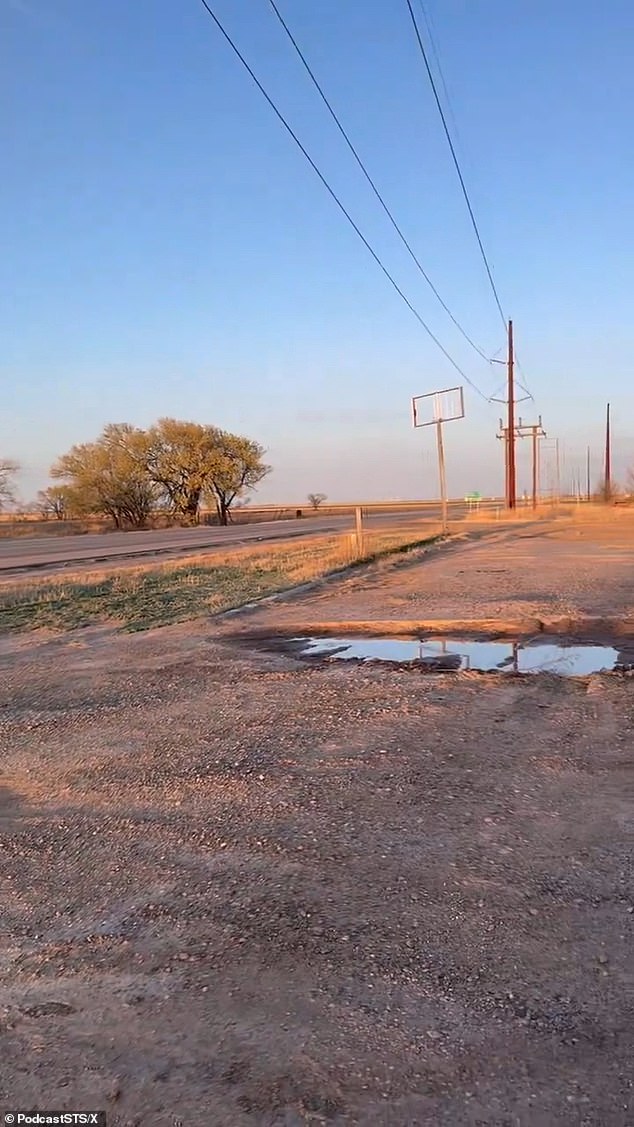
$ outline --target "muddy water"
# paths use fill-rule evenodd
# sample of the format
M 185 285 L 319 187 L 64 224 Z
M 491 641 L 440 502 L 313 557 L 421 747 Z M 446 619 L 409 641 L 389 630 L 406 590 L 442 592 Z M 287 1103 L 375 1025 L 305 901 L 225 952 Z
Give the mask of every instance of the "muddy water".
M 568 644 L 554 640 L 546 641 L 542 639 L 520 643 L 452 638 L 440 638 L 417 640 L 369 637 L 308 637 L 293 639 L 293 644 L 298 646 L 300 656 L 333 660 L 379 661 L 396 663 L 415 662 L 431 670 L 448 671 L 474 670 L 484 672 L 515 673 L 527 674 L 549 672 L 564 676 L 582 676 L 598 672 L 615 670 L 619 661 L 619 651 L 611 646 L 586 644 Z

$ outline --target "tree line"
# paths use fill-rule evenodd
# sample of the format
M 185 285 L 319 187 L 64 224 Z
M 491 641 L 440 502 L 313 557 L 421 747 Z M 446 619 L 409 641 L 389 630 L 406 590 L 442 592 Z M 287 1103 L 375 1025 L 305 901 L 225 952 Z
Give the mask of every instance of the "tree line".
M 164 512 L 181 524 L 197 524 L 202 504 L 215 508 L 219 522 L 225 526 L 229 521 L 232 505 L 262 481 L 271 468 L 263 462 L 264 448 L 256 441 L 213 426 L 163 417 L 146 430 L 123 423 L 107 425 L 96 441 L 74 446 L 51 466 L 50 474 L 56 484 L 38 495 L 39 508 L 61 519 L 71 516 L 103 515 L 111 519 L 116 529 L 143 528 L 154 513 Z

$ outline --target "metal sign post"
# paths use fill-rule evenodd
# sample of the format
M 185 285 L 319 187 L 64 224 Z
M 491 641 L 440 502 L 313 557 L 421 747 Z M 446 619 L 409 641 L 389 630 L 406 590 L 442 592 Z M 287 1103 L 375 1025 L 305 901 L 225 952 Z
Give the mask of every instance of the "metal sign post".
M 439 419 L 436 423 L 437 445 L 439 472 L 440 491 L 442 510 L 442 529 L 444 533 L 447 530 L 448 522 L 448 505 L 446 481 L 446 475 L 442 427 L 442 423 Z
M 462 387 L 454 387 L 413 397 L 412 402 L 413 422 L 415 428 L 429 426 L 435 423 L 437 443 L 439 485 L 442 513 L 442 532 L 448 531 L 448 503 L 443 433 L 443 423 L 464 418 L 464 391 Z

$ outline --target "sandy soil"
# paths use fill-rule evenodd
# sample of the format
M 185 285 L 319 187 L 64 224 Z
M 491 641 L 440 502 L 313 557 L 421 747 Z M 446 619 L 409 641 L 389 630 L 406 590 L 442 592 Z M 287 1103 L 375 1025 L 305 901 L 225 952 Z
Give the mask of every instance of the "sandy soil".
M 608 675 L 576 680 L 458 675 L 425 676 L 399 667 L 312 665 L 250 645 L 247 634 L 322 620 L 517 617 L 521 614 L 631 616 L 634 611 L 633 528 L 630 517 L 611 524 L 506 530 L 388 569 L 380 566 L 303 598 L 233 619 L 124 637 L 96 629 L 70 635 L 5 638 L 0 645 L 0 833 L 1 837 L 0 1056 L 1 1109 L 106 1107 L 110 1124 L 224 1126 L 317 1124 L 625 1127 L 634 1120 L 632 996 L 634 706 L 631 679 Z

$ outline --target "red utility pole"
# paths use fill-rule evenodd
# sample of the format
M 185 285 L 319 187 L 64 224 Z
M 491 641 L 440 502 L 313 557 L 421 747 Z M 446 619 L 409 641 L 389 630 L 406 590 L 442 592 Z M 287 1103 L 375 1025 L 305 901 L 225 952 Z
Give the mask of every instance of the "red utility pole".
M 508 325 L 508 412 L 507 431 L 508 453 L 507 486 L 507 503 L 509 509 L 516 509 L 516 467 L 515 452 L 514 385 L 513 321 L 509 320 Z

